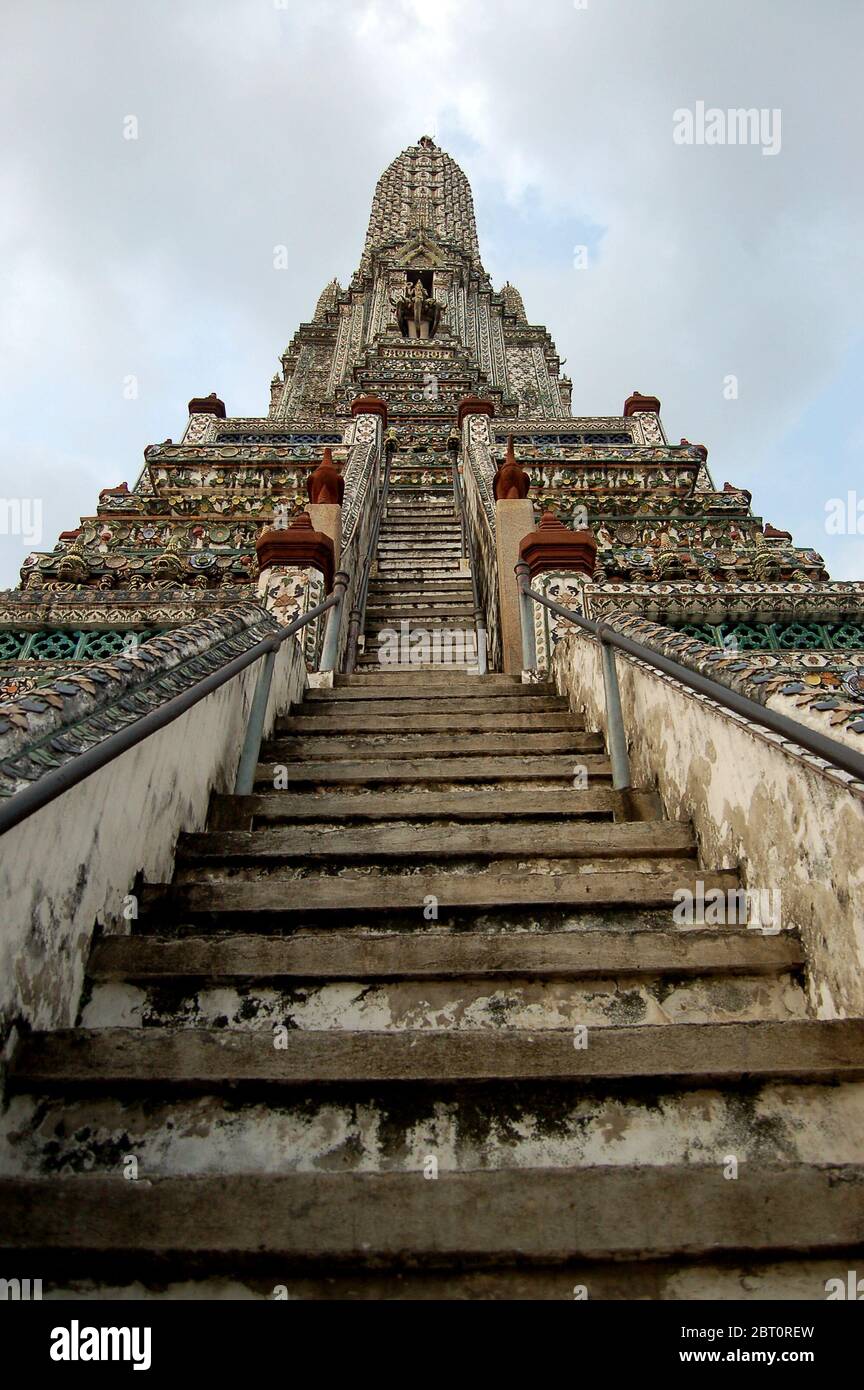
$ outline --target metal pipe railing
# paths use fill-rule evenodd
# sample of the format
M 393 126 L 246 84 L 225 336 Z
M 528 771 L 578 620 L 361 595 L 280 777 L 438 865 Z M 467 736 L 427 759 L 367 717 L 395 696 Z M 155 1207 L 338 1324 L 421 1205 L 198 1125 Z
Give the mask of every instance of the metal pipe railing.
M 0 808 L 0 834 L 5 833 L 151 736 L 169 725 L 264 657 L 268 659 L 259 679 L 249 721 L 250 726 L 253 713 L 257 717 L 268 665 L 267 698 L 276 654 L 283 643 L 343 601 L 335 591 L 326 601 L 285 628 L 274 633 L 150 713 L 117 732 L 11 796 Z M 241 761 L 247 756 L 248 728 Z M 265 697 L 261 717 L 261 729 L 267 703 Z
M 485 613 L 480 596 L 476 550 L 473 533 L 467 511 L 460 481 L 458 460 L 454 454 L 451 461 L 453 483 L 454 501 L 461 528 L 463 557 L 468 560 L 471 576 L 474 610 L 474 621 L 476 636 L 478 667 L 478 673 L 482 676 L 486 675 L 488 670 L 488 639 Z
M 520 597 L 540 604 L 589 634 L 610 650 L 611 663 L 604 662 L 604 676 L 608 672 L 607 695 L 607 720 L 611 745 L 613 737 L 613 725 L 618 725 L 617 738 L 626 743 L 620 711 L 620 697 L 613 648 L 641 661 L 736 714 L 763 727 L 859 780 L 864 782 L 864 755 L 784 715 L 770 709 L 720 683 L 689 668 L 620 633 L 609 625 L 595 621 L 555 603 L 532 589 L 525 573 L 527 566 L 517 566 Z M 617 701 L 617 716 L 610 707 L 610 690 L 612 702 Z
M 233 794 L 240 796 L 251 795 L 254 786 L 275 664 L 276 647 L 268 655 L 259 677 L 249 716 Z M 338 650 L 344 599 L 350 579 L 348 572 L 341 571 L 335 575 L 333 592 L 324 608 L 329 608 L 329 617 L 319 669 L 322 674 L 334 671 L 338 656 Z M 303 626 L 314 620 L 309 614 Z
M 361 628 L 365 619 L 372 566 L 377 556 L 378 544 L 382 522 L 389 501 L 390 479 L 394 449 L 387 449 L 382 489 L 367 548 L 361 579 L 350 617 L 346 652 L 343 670 L 346 675 L 353 674 L 357 661 Z

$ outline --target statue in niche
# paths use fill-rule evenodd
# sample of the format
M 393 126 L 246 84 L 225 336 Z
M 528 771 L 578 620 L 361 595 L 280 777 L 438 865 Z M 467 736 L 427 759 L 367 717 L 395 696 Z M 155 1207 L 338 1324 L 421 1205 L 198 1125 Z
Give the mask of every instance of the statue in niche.
M 441 324 L 446 305 L 427 290 L 419 276 L 413 283 L 408 275 L 401 295 L 397 300 L 391 297 L 390 302 L 394 309 L 400 332 L 409 339 L 427 341 L 435 336 Z

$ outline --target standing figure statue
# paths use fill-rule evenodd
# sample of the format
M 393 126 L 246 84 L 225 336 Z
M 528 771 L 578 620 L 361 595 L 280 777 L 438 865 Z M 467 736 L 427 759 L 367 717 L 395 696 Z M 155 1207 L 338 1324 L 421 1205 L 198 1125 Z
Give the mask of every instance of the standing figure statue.
M 397 299 L 390 298 L 401 333 L 413 340 L 427 340 L 434 337 L 439 326 L 446 306 L 427 291 L 420 277 L 413 283 L 407 275 L 401 296 Z

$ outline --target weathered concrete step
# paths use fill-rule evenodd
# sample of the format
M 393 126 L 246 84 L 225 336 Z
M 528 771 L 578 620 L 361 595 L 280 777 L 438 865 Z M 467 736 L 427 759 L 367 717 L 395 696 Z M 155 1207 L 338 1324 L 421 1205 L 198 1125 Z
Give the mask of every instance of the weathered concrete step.
M 452 504 L 444 501 L 438 501 L 418 502 L 407 498 L 402 501 L 390 503 L 385 514 L 385 523 L 393 519 L 414 518 L 422 522 L 452 522 L 457 519 Z
M 465 572 L 456 566 L 447 569 L 437 565 L 433 568 L 417 567 L 408 567 L 401 563 L 393 565 L 380 571 L 385 578 L 391 579 L 397 587 L 421 587 L 428 593 L 438 588 L 442 582 L 450 578 L 461 579 Z M 386 601 L 392 596 L 383 595 Z
M 380 857 L 408 858 L 414 861 L 433 858 L 494 856 L 504 858 L 541 856 L 594 859 L 651 856 L 690 857 L 695 851 L 695 839 L 690 826 L 671 822 L 624 822 L 617 824 L 570 823 L 560 826 L 517 820 L 510 824 L 458 826 L 352 827 L 343 831 L 295 827 L 182 835 L 177 849 L 180 860 L 275 859 L 363 860 Z
M 343 912 L 415 912 L 421 916 L 428 902 L 435 900 L 439 913 L 450 909 L 499 908 L 514 906 L 602 907 L 635 905 L 642 909 L 668 908 L 670 915 L 682 889 L 697 897 L 700 882 L 706 894 L 715 888 L 727 893 L 738 887 L 738 875 L 730 871 L 695 873 L 682 864 L 680 871 L 598 871 L 570 874 L 496 873 L 391 875 L 373 877 L 321 876 L 285 881 L 281 879 L 236 880 L 231 879 L 164 885 L 145 885 L 141 892 L 142 910 L 155 913 L 166 909 L 173 914 L 263 914 L 289 917 L 296 914 Z
M 436 612 L 446 615 L 452 613 L 473 618 L 474 609 L 473 596 L 469 590 L 463 594 L 437 594 L 433 592 L 418 592 L 413 595 L 378 595 L 372 596 L 366 610 L 367 617 L 383 614 L 390 615 L 413 616 L 418 610 Z
M 461 1260 L 447 1261 L 440 1257 L 425 1268 L 401 1266 L 377 1268 L 352 1262 L 322 1262 L 325 1267 L 279 1277 L 290 1302 L 357 1302 L 573 1302 L 575 1288 L 584 1288 L 594 1301 L 801 1302 L 824 1300 L 836 1273 L 837 1255 L 808 1256 L 772 1255 L 757 1259 L 749 1252 L 737 1260 L 721 1253 L 716 1259 L 707 1255 L 656 1260 L 571 1261 L 557 1265 L 501 1261 L 468 1271 Z M 118 1258 L 109 1252 L 101 1257 L 77 1252 L 53 1253 L 53 1278 L 43 1280 L 45 1298 L 74 1303 L 92 1295 L 95 1261 L 100 1262 L 99 1299 L 115 1302 L 161 1299 L 177 1301 L 192 1297 L 201 1302 L 245 1301 L 272 1302 L 274 1278 L 263 1271 L 217 1271 L 206 1256 L 175 1258 L 169 1274 L 162 1257 L 141 1253 L 118 1267 Z M 19 1251 L 15 1260 L 25 1278 L 31 1261 L 33 1278 L 46 1257 Z
M 702 976 L 773 975 L 800 968 L 805 961 L 800 942 L 788 932 L 771 938 L 745 928 L 728 927 L 720 931 L 706 928 L 689 931 L 558 933 L 436 933 L 432 931 L 387 935 L 336 934 L 330 931 L 283 938 L 236 936 L 215 940 L 204 937 L 106 937 L 94 945 L 87 972 L 94 981 L 270 980 L 375 980 L 519 977 L 577 979 L 647 975 Z
M 436 632 L 446 630 L 473 634 L 475 628 L 473 609 L 462 614 L 443 614 L 430 610 L 424 611 L 418 608 L 410 612 L 399 612 L 385 613 L 378 616 L 367 613 L 364 628 L 367 640 L 367 646 L 372 639 L 377 640 L 393 641 L 391 637 L 383 638 L 381 634 L 395 632 L 400 635 L 409 635 L 431 631 Z
M 282 1047 L 276 1048 L 272 1031 L 259 1033 L 200 1029 L 74 1029 L 32 1034 L 22 1039 L 8 1066 L 11 1090 L 83 1086 L 104 1090 L 128 1084 L 208 1087 L 247 1082 L 289 1086 L 343 1083 L 487 1082 L 531 1080 L 585 1082 L 646 1079 L 686 1085 L 742 1077 L 786 1078 L 792 1081 L 860 1080 L 864 1075 L 864 1020 L 708 1023 L 588 1029 L 587 1044 L 575 1042 L 572 1030 L 526 1032 L 522 1030 L 399 1032 L 385 1033 L 289 1030 Z
M 403 603 L 386 606 L 366 607 L 365 626 L 367 631 L 371 629 L 377 631 L 385 627 L 400 627 L 404 623 L 410 627 L 451 626 L 463 629 L 474 626 L 474 603 L 459 606 L 448 604 L 435 604 L 424 599 L 418 601 L 413 607 Z
M 419 611 L 441 616 L 455 615 L 473 622 L 474 610 L 473 596 L 469 593 L 451 596 L 446 594 L 418 593 L 412 596 L 394 596 L 384 595 L 374 597 L 367 606 L 366 615 L 368 622 L 377 617 L 414 617 Z
M 571 1173 L 593 1168 L 662 1167 L 705 1165 L 727 1172 L 731 1153 L 742 1164 L 859 1165 L 864 1147 L 864 1083 L 857 1081 L 790 1082 L 787 1078 L 741 1081 L 735 1076 L 694 1086 L 649 1081 L 445 1083 L 435 1086 L 370 1083 L 346 1086 L 209 1088 L 183 1094 L 177 1087 L 154 1092 L 126 1087 L 101 1095 L 83 1087 L 65 1094 L 59 1089 L 10 1096 L 7 1123 L 14 1126 L 14 1144 L 0 1148 L 1 1176 L 31 1178 L 69 1173 L 116 1174 L 128 1153 L 137 1155 L 143 1180 L 192 1174 L 289 1174 L 296 1171 L 421 1173 L 430 1155 L 436 1155 L 441 1176 L 462 1172 L 547 1169 Z M 149 989 L 166 1005 L 172 988 L 153 984 Z M 133 987 L 109 983 L 101 988 L 118 996 Z M 178 1008 L 194 1007 L 195 995 L 179 994 Z M 340 993 L 351 986 L 322 984 L 321 989 Z M 435 991 L 430 982 L 416 981 L 412 989 Z
M 499 1262 L 664 1258 L 728 1252 L 812 1252 L 853 1249 L 864 1240 L 864 1168 L 740 1164 L 737 1182 L 725 1182 L 715 1166 L 590 1168 L 575 1172 L 538 1170 L 449 1174 L 425 1183 L 420 1172 L 376 1174 L 299 1173 L 275 1176 L 181 1177 L 129 1183 L 122 1175 L 11 1179 L 0 1182 L 0 1247 L 6 1251 L 81 1251 L 167 1258 L 173 1255 L 277 1257 L 295 1265 L 356 1261 L 364 1265 L 452 1259 Z
M 380 542 L 390 544 L 403 544 L 411 546 L 417 543 L 426 543 L 430 544 L 441 543 L 461 549 L 462 543 L 462 534 L 458 525 L 442 526 L 412 526 L 407 524 L 395 525 L 391 523 L 381 530 Z
M 413 661 L 395 662 L 382 658 L 376 648 L 373 653 L 363 656 L 358 660 L 357 669 L 366 674 L 380 674 L 384 676 L 409 672 L 421 672 L 435 674 L 446 672 L 463 675 L 479 674 L 476 657 L 470 657 L 464 661 L 442 660 L 418 663 Z
M 412 562 L 411 557 L 401 554 L 392 558 L 383 558 L 378 561 L 376 573 L 387 579 L 394 581 L 424 581 L 430 584 L 440 579 L 452 578 L 466 573 L 459 559 L 430 558 L 422 561 Z
M 400 508 L 398 512 L 392 511 L 385 516 L 381 534 L 388 534 L 395 531 L 409 536 L 418 534 L 432 535 L 440 533 L 461 537 L 461 526 L 459 520 L 453 513 L 442 510 L 431 513 L 415 513 L 406 508 Z
M 409 699 L 389 698 L 386 694 L 365 696 L 359 692 L 350 701 L 342 699 L 342 692 L 333 692 L 337 698 L 330 700 L 311 699 L 307 697 L 302 705 L 296 707 L 297 715 L 306 718 L 314 718 L 320 725 L 341 722 L 345 716 L 371 716 L 420 718 L 459 715 L 465 711 L 465 697 L 448 698 L 444 695 L 436 699 Z M 529 702 L 520 696 L 489 695 L 484 699 L 472 699 L 470 709 L 480 718 L 491 716 L 505 721 L 512 715 L 523 714 L 528 715 L 566 712 L 568 708 L 566 699 L 557 696 L 535 697 Z M 573 713 L 571 727 L 583 729 L 582 721 Z
M 388 580 L 373 577 L 370 583 L 370 594 L 381 594 L 422 593 L 437 590 L 449 594 L 461 592 L 472 593 L 471 579 L 463 574 L 449 574 L 435 581 L 434 587 L 420 580 L 414 583 L 408 581 Z
M 465 679 L 454 687 L 461 694 L 463 689 L 468 691 L 480 689 L 487 694 L 500 692 L 506 694 L 520 693 L 557 694 L 557 688 L 552 683 L 523 684 L 519 676 L 499 674 L 487 674 L 479 681 Z M 436 682 L 406 674 L 399 678 L 401 684 L 409 691 L 413 688 L 424 698 L 428 698 L 437 691 L 444 696 L 454 689 L 453 682 L 443 676 Z M 351 689 L 375 684 L 383 689 L 390 689 L 390 683 L 380 682 L 356 674 L 334 676 L 336 690 Z M 319 692 L 332 698 L 334 692 Z M 410 698 L 410 694 L 400 694 L 398 698 Z
M 262 1033 L 278 1028 L 379 1033 L 391 1030 L 497 1032 L 504 1028 L 538 1032 L 636 1025 L 674 1027 L 684 1023 L 723 1023 L 807 1018 L 806 997 L 788 974 L 681 976 L 628 975 L 615 980 L 514 976 L 365 980 L 228 981 L 220 977 L 214 981 L 94 982 L 78 1021 L 83 1028 L 189 1027 Z
M 360 675 L 336 676 L 334 689 L 328 690 L 310 690 L 305 693 L 304 702 L 324 702 L 362 700 L 405 700 L 433 701 L 469 698 L 476 699 L 513 699 L 558 698 L 555 686 L 547 683 L 524 685 L 508 677 L 487 676 L 455 681 L 442 677 L 434 680 L 406 675 L 383 680 Z
M 423 549 L 416 549 L 401 545 L 392 545 L 377 557 L 375 574 L 387 574 L 395 578 L 398 571 L 404 570 L 414 578 L 424 575 L 447 574 L 451 575 L 460 573 L 460 568 L 463 558 L 457 552 L 457 546 L 453 546 L 453 553 L 443 552 L 436 546 L 429 546 Z
M 460 548 L 455 546 L 451 548 L 436 546 L 426 548 L 410 547 L 395 543 L 390 547 L 379 548 L 377 559 L 377 572 L 382 573 L 386 567 L 413 568 L 425 571 L 428 565 L 443 572 L 458 573 L 458 568 L 461 558 Z
M 574 787 L 567 791 L 477 791 L 404 793 L 384 791 L 345 795 L 336 793 L 292 795 L 284 791 L 249 797 L 215 796 L 211 806 L 211 828 L 220 830 L 251 829 L 253 822 L 318 821 L 322 822 L 411 820 L 424 821 L 439 819 L 460 822 L 501 820 L 508 821 L 521 817 L 567 819 L 595 816 L 635 819 L 623 794 L 604 787 L 578 790 Z M 658 819 L 643 812 L 638 819 Z
M 473 608 L 473 592 L 470 586 L 463 586 L 461 578 L 450 590 L 442 587 L 448 576 L 443 573 L 422 576 L 414 575 L 407 578 L 396 578 L 392 591 L 376 592 L 370 598 L 370 607 L 396 609 L 401 605 L 409 608 L 421 604 L 435 605 L 450 604 L 457 607 L 471 602 Z M 461 573 L 453 570 L 450 575 L 456 577 Z
M 369 607 L 387 607 L 401 604 L 412 606 L 418 603 L 441 604 L 462 604 L 473 600 L 473 590 L 470 582 L 459 579 L 448 587 L 442 582 L 435 585 L 417 584 L 418 585 L 396 584 L 380 588 L 369 588 Z
M 400 585 L 408 583 L 413 584 L 419 583 L 429 587 L 437 586 L 441 581 L 462 576 L 466 572 L 457 564 L 448 567 L 438 564 L 426 566 L 408 566 L 402 563 L 384 562 L 378 573 Z
M 429 758 L 456 760 L 468 757 L 489 757 L 498 759 L 508 753 L 527 757 L 531 754 L 571 753 L 575 755 L 603 753 L 603 741 L 601 735 L 568 731 L 548 733 L 534 729 L 511 733 L 501 732 L 473 735 L 462 732 L 458 735 L 415 732 L 404 728 L 390 732 L 386 729 L 365 733 L 342 734 L 338 737 L 315 737 L 281 738 L 264 746 L 261 756 L 267 766 L 296 760 L 354 762 L 363 759 L 391 762 Z M 571 777 L 577 775 L 571 762 Z
M 414 535 L 409 541 L 402 537 L 388 538 L 383 532 L 379 539 L 378 550 L 379 558 L 391 555 L 404 555 L 408 557 L 441 554 L 457 554 L 461 559 L 461 541 L 458 537 L 451 540 L 439 535 L 431 536 L 427 539 Z
M 392 732 L 402 734 L 444 732 L 506 733 L 523 730 L 552 732 L 564 730 L 583 733 L 585 737 L 597 740 L 591 748 L 603 748 L 600 735 L 586 733 L 568 711 L 542 711 L 525 713 L 523 707 L 517 712 L 476 713 L 463 714 L 451 713 L 439 714 L 413 708 L 406 714 L 379 713 L 370 715 L 360 713 L 334 712 L 327 717 L 298 715 L 280 721 L 277 733 L 289 735 L 314 735 L 331 734 L 336 738 L 342 733 L 379 733 Z
M 451 672 L 455 675 L 467 676 L 480 675 L 476 658 L 459 662 L 449 661 L 432 661 L 424 663 L 392 662 L 381 658 L 380 654 L 371 654 L 358 660 L 357 668 L 361 673 L 373 675 L 377 674 L 386 678 L 391 675 L 405 673 L 409 671 L 439 675 L 443 673 Z
M 397 758 L 377 761 L 368 759 L 315 761 L 307 760 L 287 764 L 260 764 L 256 773 L 256 783 L 275 787 L 277 778 L 286 786 L 301 784 L 361 784 L 409 782 L 415 784 L 442 782 L 536 782 L 551 781 L 572 787 L 574 778 L 574 758 L 539 752 L 533 756 L 512 757 L 500 756 L 474 757 Z M 585 768 L 589 783 L 594 778 L 611 778 L 611 764 L 606 757 L 586 753 L 580 755 L 580 766 Z

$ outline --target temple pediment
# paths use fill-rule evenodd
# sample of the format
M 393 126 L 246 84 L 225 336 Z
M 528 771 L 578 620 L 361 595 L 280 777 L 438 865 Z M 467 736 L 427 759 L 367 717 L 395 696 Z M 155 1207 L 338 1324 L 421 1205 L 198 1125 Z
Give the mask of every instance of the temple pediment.
M 445 256 L 438 244 L 421 230 L 417 235 L 413 236 L 393 252 L 393 259 L 398 266 L 414 269 L 441 269 L 450 264 L 450 260 Z

